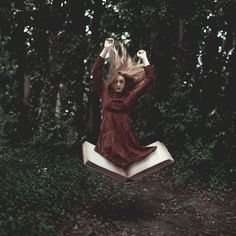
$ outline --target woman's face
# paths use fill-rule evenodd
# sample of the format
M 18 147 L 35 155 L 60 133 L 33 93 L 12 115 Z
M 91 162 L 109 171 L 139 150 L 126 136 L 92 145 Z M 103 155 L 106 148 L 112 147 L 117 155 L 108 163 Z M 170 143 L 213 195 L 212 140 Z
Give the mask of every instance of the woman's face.
M 123 76 L 119 75 L 118 75 L 113 83 L 113 88 L 115 92 L 120 93 L 124 90 L 125 84 L 125 80 Z

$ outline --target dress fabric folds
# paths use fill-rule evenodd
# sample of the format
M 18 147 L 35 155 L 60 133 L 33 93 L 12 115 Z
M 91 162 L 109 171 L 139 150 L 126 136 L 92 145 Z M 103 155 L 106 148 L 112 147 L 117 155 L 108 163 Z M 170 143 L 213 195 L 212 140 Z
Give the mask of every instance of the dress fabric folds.
M 95 60 L 93 67 L 93 77 L 99 94 L 101 98 L 103 111 L 99 137 L 94 149 L 97 152 L 116 165 L 123 168 L 128 168 L 133 163 L 141 160 L 148 156 L 152 152 L 156 150 L 157 146 L 149 147 L 141 146 L 138 138 L 133 131 L 129 115 L 135 105 L 138 98 L 143 94 L 145 90 L 154 79 L 154 73 L 151 65 L 146 66 L 144 67 L 146 78 L 136 87 L 132 90 L 124 93 L 111 93 L 108 89 L 101 75 L 102 67 L 104 63 L 104 58 L 100 56 Z

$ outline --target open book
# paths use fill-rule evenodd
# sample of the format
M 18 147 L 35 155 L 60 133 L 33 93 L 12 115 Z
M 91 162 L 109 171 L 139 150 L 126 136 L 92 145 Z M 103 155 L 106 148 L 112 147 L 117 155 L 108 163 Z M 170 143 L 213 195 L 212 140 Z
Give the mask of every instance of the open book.
M 83 164 L 90 168 L 94 169 L 101 173 L 117 179 L 125 183 L 132 182 L 142 177 L 155 171 L 159 171 L 162 168 L 175 162 L 174 160 L 163 143 L 157 141 L 147 146 L 157 146 L 157 149 L 142 160 L 136 162 L 130 165 L 128 169 L 125 170 L 121 167 L 117 166 L 107 159 L 102 156 L 94 150 L 94 145 L 86 141 L 82 144 L 83 156 Z

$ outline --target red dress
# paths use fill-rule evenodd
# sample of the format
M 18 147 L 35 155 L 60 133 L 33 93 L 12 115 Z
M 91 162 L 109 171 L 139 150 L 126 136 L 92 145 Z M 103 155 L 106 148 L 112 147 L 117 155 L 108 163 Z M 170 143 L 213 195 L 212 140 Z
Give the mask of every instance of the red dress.
M 135 162 L 143 159 L 149 155 L 152 152 L 156 150 L 157 146 L 149 147 L 142 147 L 137 137 L 133 132 L 129 116 L 130 112 L 134 106 L 138 98 L 142 95 L 145 90 L 154 79 L 154 73 L 151 65 L 146 66 L 144 67 L 146 78 L 134 89 L 126 93 L 116 94 L 112 94 L 107 88 L 103 79 L 102 80 L 101 72 L 104 61 L 103 57 L 99 56 L 96 60 L 93 66 L 93 76 L 98 91 L 102 101 L 103 114 L 102 115 L 102 120 L 100 128 L 100 132 L 97 143 L 94 150 L 118 166 L 126 168 L 131 164 Z

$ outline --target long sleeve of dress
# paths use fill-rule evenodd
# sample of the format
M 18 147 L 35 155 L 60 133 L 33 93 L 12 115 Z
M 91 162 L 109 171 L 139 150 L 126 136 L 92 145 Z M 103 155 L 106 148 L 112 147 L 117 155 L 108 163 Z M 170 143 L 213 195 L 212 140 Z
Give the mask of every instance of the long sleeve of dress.
M 140 82 L 136 88 L 132 90 L 131 95 L 131 99 L 134 100 L 135 100 L 139 97 L 144 94 L 145 90 L 147 89 L 154 79 L 154 71 L 152 66 L 150 65 L 148 65 L 144 67 L 146 78 L 141 82 Z
M 102 67 L 104 63 L 104 58 L 100 56 L 98 56 L 93 65 L 92 72 L 92 74 L 95 84 L 100 96 L 101 96 L 105 89 L 105 82 L 102 78 Z

